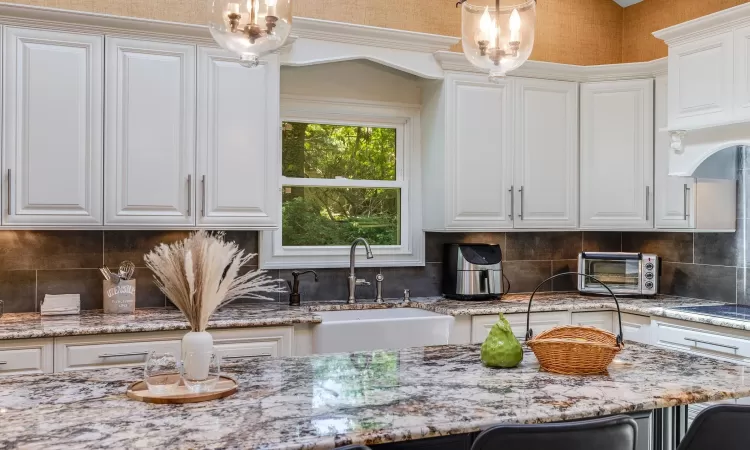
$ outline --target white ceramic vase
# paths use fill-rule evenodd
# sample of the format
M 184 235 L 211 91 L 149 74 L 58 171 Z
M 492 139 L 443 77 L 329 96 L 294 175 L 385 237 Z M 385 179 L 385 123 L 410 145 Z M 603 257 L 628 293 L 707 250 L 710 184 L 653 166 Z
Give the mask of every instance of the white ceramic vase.
M 208 378 L 212 352 L 213 352 L 213 339 L 211 334 L 207 332 L 197 332 L 191 331 L 186 333 L 182 340 L 182 352 L 184 364 L 184 376 L 190 380 L 204 380 Z M 187 356 L 192 353 L 192 357 Z

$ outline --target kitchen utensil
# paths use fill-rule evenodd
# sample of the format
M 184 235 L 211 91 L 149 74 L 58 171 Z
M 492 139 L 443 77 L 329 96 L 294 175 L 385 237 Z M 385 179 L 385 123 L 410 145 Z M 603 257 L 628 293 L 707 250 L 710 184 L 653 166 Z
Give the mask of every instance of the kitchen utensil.
M 622 322 L 619 304 L 616 296 L 607 285 L 592 276 L 577 272 L 564 272 L 548 278 L 538 285 L 530 297 L 527 313 L 526 343 L 534 353 L 537 358 L 542 369 L 549 372 L 567 375 L 582 375 L 606 373 L 607 368 L 614 358 L 623 348 Z M 536 292 L 550 280 L 562 276 L 577 275 L 599 283 L 606 289 L 614 300 L 617 308 L 619 329 L 619 335 L 594 327 L 588 326 L 559 326 L 543 332 L 534 337 L 530 324 L 531 305 Z
M 107 280 L 116 285 L 119 284 L 122 279 L 119 275 L 107 269 L 109 278 L 110 279 Z
M 118 275 L 122 280 L 130 280 L 134 274 L 135 266 L 133 262 L 127 260 L 120 263 Z
M 106 281 L 112 281 L 110 275 L 111 274 L 110 270 L 106 267 L 102 267 L 99 269 L 103 276 Z

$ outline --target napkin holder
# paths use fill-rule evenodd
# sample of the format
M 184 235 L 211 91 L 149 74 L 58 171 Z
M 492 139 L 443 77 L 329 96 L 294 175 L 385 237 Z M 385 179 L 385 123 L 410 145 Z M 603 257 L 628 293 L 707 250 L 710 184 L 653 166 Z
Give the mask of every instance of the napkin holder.
M 80 314 L 80 294 L 68 294 L 54 295 L 46 294 L 40 308 L 40 313 L 42 316 L 65 315 L 76 315 Z

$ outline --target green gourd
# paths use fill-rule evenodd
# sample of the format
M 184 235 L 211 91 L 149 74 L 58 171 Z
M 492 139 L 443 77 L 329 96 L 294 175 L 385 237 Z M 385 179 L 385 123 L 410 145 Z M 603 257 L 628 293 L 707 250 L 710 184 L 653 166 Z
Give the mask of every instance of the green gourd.
M 488 336 L 481 347 L 481 360 L 486 366 L 491 367 L 511 368 L 516 366 L 523 360 L 523 351 L 521 345 L 512 332 L 511 327 L 509 323 L 502 313 L 500 313 L 498 322 L 493 325 Z

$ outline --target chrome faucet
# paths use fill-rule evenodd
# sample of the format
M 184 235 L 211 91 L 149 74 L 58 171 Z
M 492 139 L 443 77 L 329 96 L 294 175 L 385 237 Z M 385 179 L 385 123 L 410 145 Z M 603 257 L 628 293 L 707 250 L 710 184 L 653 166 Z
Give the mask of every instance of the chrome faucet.
M 363 279 L 357 279 L 355 273 L 355 258 L 357 245 L 361 243 L 365 246 L 367 259 L 372 259 L 373 255 L 369 244 L 367 240 L 361 237 L 354 240 L 351 245 L 350 252 L 350 274 L 348 278 L 348 288 L 349 294 L 347 304 L 354 304 L 356 301 L 355 294 L 356 286 L 369 286 L 371 283 Z

